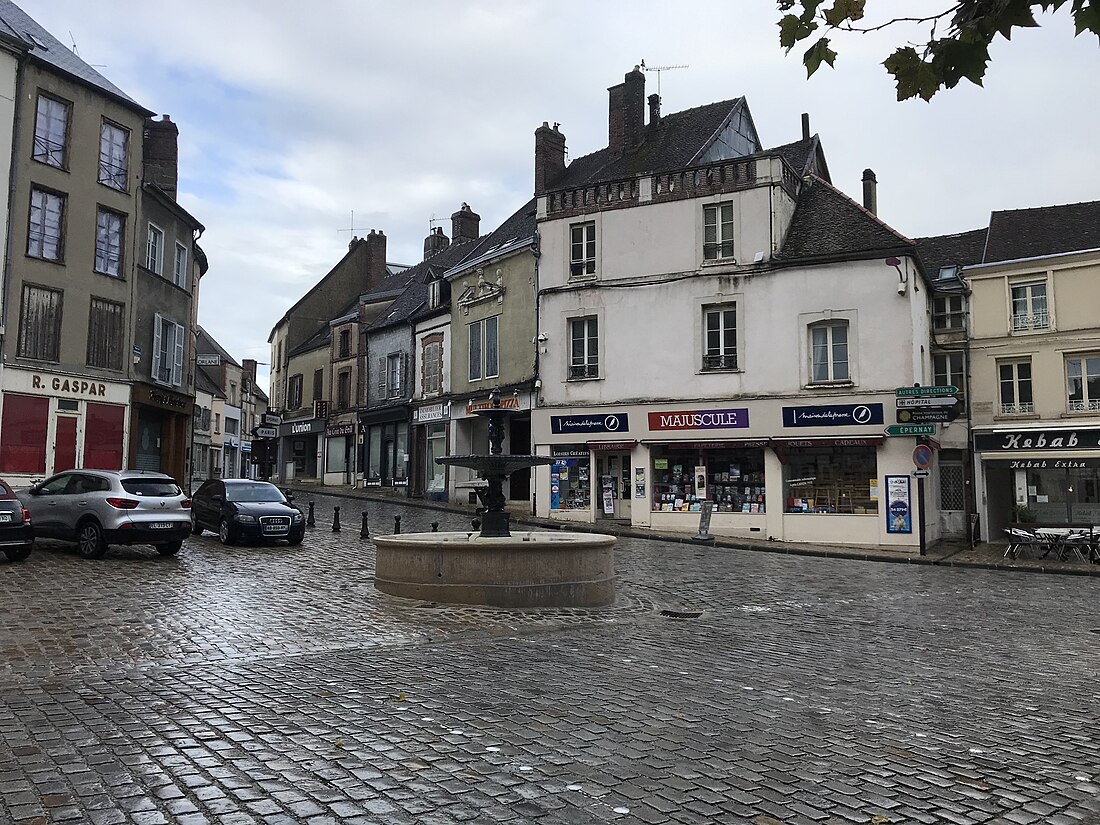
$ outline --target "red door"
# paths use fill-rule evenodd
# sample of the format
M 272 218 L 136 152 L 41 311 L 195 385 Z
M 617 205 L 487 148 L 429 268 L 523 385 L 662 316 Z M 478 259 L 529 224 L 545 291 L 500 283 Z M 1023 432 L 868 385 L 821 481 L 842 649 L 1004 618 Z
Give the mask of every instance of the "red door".
M 76 468 L 76 453 L 77 419 L 73 417 L 63 416 L 57 416 L 56 423 L 53 473 Z

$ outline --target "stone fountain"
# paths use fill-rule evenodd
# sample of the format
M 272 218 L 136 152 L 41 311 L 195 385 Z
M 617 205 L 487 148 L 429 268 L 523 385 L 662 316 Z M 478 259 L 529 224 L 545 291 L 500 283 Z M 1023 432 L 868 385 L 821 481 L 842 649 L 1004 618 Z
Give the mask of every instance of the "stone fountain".
M 490 407 L 474 411 L 487 419 L 490 453 L 437 458 L 439 464 L 465 467 L 478 471 L 488 483 L 478 494 L 484 508 L 480 515 L 480 531 L 414 533 L 375 537 L 376 553 L 375 588 L 386 594 L 424 601 L 510 607 L 596 607 L 612 603 L 615 595 L 613 537 L 597 534 L 555 531 L 524 531 L 512 534 L 503 488 L 504 477 L 518 470 L 552 463 L 553 459 L 543 456 L 503 454 L 504 422 L 514 411 L 501 407 L 498 393 L 490 394 Z

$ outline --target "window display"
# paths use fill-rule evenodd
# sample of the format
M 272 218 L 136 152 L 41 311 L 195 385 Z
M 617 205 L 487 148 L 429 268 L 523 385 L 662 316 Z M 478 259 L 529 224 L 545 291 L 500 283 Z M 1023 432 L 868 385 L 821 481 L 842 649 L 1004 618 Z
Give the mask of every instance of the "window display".
M 704 501 L 713 501 L 713 512 L 738 513 L 765 513 L 765 478 L 763 448 L 733 448 L 719 449 L 679 448 L 673 444 L 653 447 L 653 511 L 680 512 L 699 512 Z
M 555 448 L 553 452 L 554 462 L 551 467 L 550 510 L 589 510 L 591 506 L 590 469 L 590 457 L 587 447 L 579 447 L 575 449 Z
M 817 446 L 785 449 L 780 457 L 784 464 L 784 482 L 785 512 L 792 513 L 875 514 L 879 512 L 876 448 L 851 446 Z

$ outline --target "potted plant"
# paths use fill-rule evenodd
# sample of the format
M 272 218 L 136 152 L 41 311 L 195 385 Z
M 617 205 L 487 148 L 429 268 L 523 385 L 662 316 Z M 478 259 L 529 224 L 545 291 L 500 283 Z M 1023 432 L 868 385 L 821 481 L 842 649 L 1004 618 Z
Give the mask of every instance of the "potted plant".
M 1025 504 L 1015 504 L 1013 512 L 1015 523 L 1035 523 L 1038 519 L 1036 512 Z

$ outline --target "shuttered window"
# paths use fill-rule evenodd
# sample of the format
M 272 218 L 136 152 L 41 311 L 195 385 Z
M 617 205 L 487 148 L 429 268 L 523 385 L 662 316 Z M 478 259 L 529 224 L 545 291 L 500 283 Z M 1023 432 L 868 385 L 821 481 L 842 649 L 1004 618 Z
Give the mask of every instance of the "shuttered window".
M 124 304 L 93 297 L 90 304 L 88 341 L 87 348 L 87 365 L 114 370 L 123 370 L 123 349 L 125 336 L 124 319 Z
M 19 345 L 19 355 L 26 358 L 55 362 L 59 361 L 59 350 L 61 331 L 63 293 L 59 290 L 24 283 Z
M 155 382 L 170 386 L 180 386 L 182 382 L 182 373 L 184 349 L 184 328 L 180 325 L 156 313 L 154 323 L 152 378 Z

